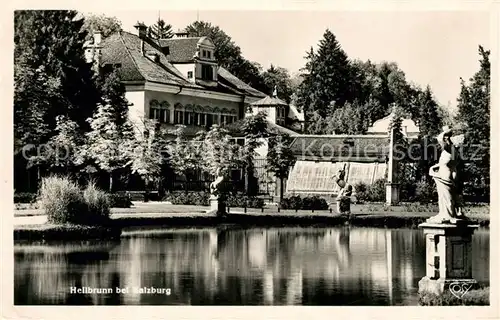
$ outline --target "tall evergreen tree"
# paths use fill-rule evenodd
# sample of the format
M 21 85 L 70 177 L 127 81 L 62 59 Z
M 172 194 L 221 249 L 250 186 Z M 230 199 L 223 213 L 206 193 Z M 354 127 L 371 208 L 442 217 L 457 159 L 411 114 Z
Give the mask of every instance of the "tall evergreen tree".
M 352 86 L 352 70 L 347 56 L 341 47 L 335 36 L 330 30 L 326 30 L 320 42 L 317 52 L 311 50 L 306 57 L 307 61 L 305 69 L 304 80 L 299 87 L 299 100 L 305 108 L 306 116 L 310 113 L 311 109 L 318 112 L 321 117 L 324 117 L 330 112 L 334 110 L 329 110 L 333 101 L 336 108 L 342 106 L 347 102 L 353 100 Z
M 55 129 L 57 115 L 65 115 L 78 124 L 82 130 L 87 126 L 85 120 L 92 115 L 97 105 L 100 101 L 100 95 L 94 80 L 94 73 L 90 65 L 84 59 L 83 46 L 87 32 L 82 29 L 83 21 L 76 11 L 56 10 L 38 10 L 26 11 L 15 11 L 15 63 L 35 69 L 43 69 L 49 76 L 58 80 L 60 84 L 56 96 L 47 94 L 44 98 L 49 106 L 44 118 L 50 129 Z
M 56 130 L 59 125 L 57 121 L 61 116 L 72 123 L 71 129 L 75 135 L 81 135 L 90 128 L 85 120 L 92 115 L 101 99 L 100 90 L 96 84 L 93 70 L 91 65 L 87 63 L 84 57 L 83 47 L 87 33 L 82 27 L 83 20 L 76 11 L 56 10 L 20 10 L 14 12 L 14 129 L 17 148 L 31 144 L 39 145 L 54 142 L 53 137 L 67 131 Z M 50 163 L 52 157 L 33 157 L 26 164 L 36 166 L 40 175 L 40 169 L 53 167 Z
M 278 97 L 289 103 L 291 102 L 292 90 L 292 84 L 290 75 L 287 69 L 271 65 L 267 70 L 262 73 L 262 76 L 267 87 L 267 91 L 265 93 L 271 95 L 276 87 Z
M 417 102 L 416 108 L 419 112 L 419 117 L 416 119 L 414 119 L 417 123 L 419 127 L 420 133 L 425 136 L 429 136 L 433 137 L 437 135 L 440 131 L 442 127 L 442 120 L 438 112 L 439 107 L 432 95 L 432 92 L 429 86 L 427 86 L 424 92 L 419 95 Z
M 168 39 L 173 37 L 174 35 L 173 28 L 172 30 L 172 25 L 168 24 L 162 19 L 158 19 L 158 21 L 154 24 L 152 26 L 148 27 L 148 32 L 149 36 L 153 39 Z
M 483 196 L 489 196 L 490 171 L 490 74 L 491 67 L 489 58 L 490 52 L 479 45 L 480 65 L 480 69 L 469 81 L 468 85 L 461 78 L 461 91 L 458 100 L 458 108 L 457 121 L 461 123 L 465 124 L 467 140 L 464 152 L 466 159 L 469 163 L 464 179 L 469 182 L 475 187 L 484 187 Z

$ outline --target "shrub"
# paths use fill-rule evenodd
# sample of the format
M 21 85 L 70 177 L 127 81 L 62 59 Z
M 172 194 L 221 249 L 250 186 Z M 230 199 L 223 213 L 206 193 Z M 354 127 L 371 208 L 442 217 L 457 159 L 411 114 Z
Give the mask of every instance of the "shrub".
M 37 194 L 35 193 L 18 193 L 14 194 L 14 203 L 32 203 L 36 202 L 37 198 Z
M 416 183 L 415 192 L 415 194 L 416 200 L 422 203 L 429 203 L 436 202 L 437 200 L 437 191 L 434 185 L 433 184 L 426 181 L 420 181 Z
M 416 183 L 413 181 L 401 181 L 400 186 L 399 193 L 400 191 L 400 201 L 404 201 L 409 202 L 417 201 L 416 192 Z
M 90 183 L 86 188 L 83 193 L 83 197 L 87 206 L 87 215 L 85 215 L 85 219 L 84 224 L 89 224 L 94 223 L 101 224 L 109 220 L 110 212 L 110 203 L 108 195 L 103 191 L 97 188 L 94 183 Z
M 264 207 L 264 201 L 263 199 L 251 196 L 250 197 L 243 194 L 238 194 L 234 195 L 229 195 L 226 201 L 227 206 L 232 207 L 239 207 L 256 208 L 260 208 Z
M 386 196 L 386 189 L 385 185 L 386 183 L 385 179 L 379 179 L 374 182 L 369 188 L 369 195 L 370 201 L 377 202 L 384 201 Z
M 483 288 L 479 289 L 470 291 L 460 298 L 455 297 L 454 295 L 449 292 L 446 292 L 441 295 L 430 294 L 430 293 L 419 294 L 419 304 L 425 306 L 443 306 L 466 305 L 490 305 L 489 296 L 489 288 Z
M 364 202 L 380 202 L 385 200 L 385 183 L 386 183 L 384 179 L 378 179 L 373 184 L 369 185 L 365 184 L 367 183 L 360 182 L 354 185 L 355 195 L 357 200 Z
M 302 198 L 299 196 L 294 196 L 287 198 L 283 198 L 280 204 L 280 208 L 284 209 L 305 210 L 324 210 L 328 209 L 328 204 L 326 200 L 318 196 L 310 196 Z
M 132 202 L 130 196 L 126 194 L 108 194 L 109 204 L 111 208 L 129 208 L 132 206 Z
M 87 214 L 88 210 L 82 193 L 76 184 L 66 177 L 51 176 L 42 180 L 42 184 L 40 192 L 40 199 L 41 205 L 47 215 L 48 222 L 57 224 L 68 223 L 80 224 L 83 215 Z
M 209 205 L 209 198 L 210 194 L 206 192 L 195 192 L 176 191 L 165 194 L 164 200 L 169 201 L 173 204 L 180 205 L 201 205 L 205 206 Z
M 297 210 L 302 209 L 303 204 L 302 199 L 300 196 L 293 196 L 289 197 L 284 197 L 280 203 L 280 208 L 285 209 L 292 209 Z
M 366 183 L 360 182 L 359 182 L 354 185 L 354 193 L 356 197 L 356 199 L 363 202 L 366 201 L 370 201 L 369 196 L 368 190 L 369 188 Z

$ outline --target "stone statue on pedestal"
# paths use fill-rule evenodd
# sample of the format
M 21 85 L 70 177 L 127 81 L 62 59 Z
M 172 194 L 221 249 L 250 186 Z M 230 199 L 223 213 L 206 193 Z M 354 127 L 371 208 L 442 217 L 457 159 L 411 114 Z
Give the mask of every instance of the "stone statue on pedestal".
M 479 284 L 472 276 L 472 236 L 477 226 L 464 216 L 461 209 L 462 205 L 461 196 L 462 191 L 460 171 L 461 161 L 457 147 L 463 142 L 464 136 L 452 136 L 452 130 L 448 127 L 444 127 L 442 133 L 438 135 L 437 139 L 442 148 L 438 163 L 430 168 L 429 173 L 436 183 L 438 195 L 439 211 L 437 215 L 430 218 L 424 223 L 419 225 L 423 230 L 426 241 L 426 274 L 419 282 L 419 294 L 430 293 L 440 295 L 448 290 L 456 296 L 455 288 L 462 288 L 466 292 Z
M 217 169 L 216 178 L 210 185 L 210 205 L 211 207 L 208 213 L 215 213 L 218 215 L 222 215 L 226 214 L 226 205 L 224 201 L 221 196 L 221 184 L 225 181 L 225 177 L 223 174 L 221 169 Z
M 453 142 L 453 138 L 457 141 L 456 137 L 452 137 L 452 130 L 447 126 L 443 128 L 443 132 L 439 134 L 437 138 L 438 142 L 442 148 L 442 151 L 438 163 L 432 166 L 429 171 L 429 175 L 433 178 L 436 184 L 438 195 L 439 213 L 426 221 L 432 223 L 456 223 L 457 221 L 466 219 L 461 209 L 462 206 L 460 196 L 461 191 L 460 184 L 460 173 L 458 169 L 460 160 L 458 150 Z
M 350 198 L 352 194 L 353 190 L 352 186 L 345 181 L 345 164 L 344 168 L 338 171 L 333 177 L 335 181 L 340 188 L 339 192 L 336 199 L 337 201 L 337 212 L 341 214 L 350 214 L 350 203 L 351 199 Z

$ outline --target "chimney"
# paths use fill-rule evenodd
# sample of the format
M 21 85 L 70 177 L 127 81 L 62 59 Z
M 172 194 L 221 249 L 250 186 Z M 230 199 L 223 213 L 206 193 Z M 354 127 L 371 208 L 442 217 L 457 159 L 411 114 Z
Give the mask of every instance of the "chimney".
M 141 52 L 144 56 L 145 51 L 144 48 L 145 47 L 144 40 L 146 39 L 147 35 L 147 27 L 144 23 L 140 22 L 137 22 L 134 26 L 138 31 L 138 35 L 141 40 Z
M 146 36 L 147 31 L 147 27 L 144 23 L 140 22 L 138 22 L 133 26 L 138 30 L 138 34 L 139 38 L 144 39 Z
M 96 33 L 95 31 L 93 35 L 94 41 L 94 45 L 100 45 L 102 39 L 101 34 L 101 32 L 100 31 L 96 31 Z

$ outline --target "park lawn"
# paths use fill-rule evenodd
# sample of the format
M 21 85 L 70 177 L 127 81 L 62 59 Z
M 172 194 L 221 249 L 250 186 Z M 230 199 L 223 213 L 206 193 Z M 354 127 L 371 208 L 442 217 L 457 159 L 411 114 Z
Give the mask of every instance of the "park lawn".
M 355 215 L 369 215 L 402 216 L 429 217 L 437 214 L 437 206 L 433 205 L 405 204 L 398 206 L 387 207 L 380 203 L 374 204 L 355 204 L 351 205 L 351 212 Z M 143 215 L 148 214 L 203 214 L 210 208 L 207 206 L 183 205 L 174 205 L 163 202 L 135 202 L 131 208 L 111 208 L 112 215 L 139 214 Z M 278 210 L 277 205 L 266 205 L 263 210 L 258 208 L 247 208 L 246 213 L 258 215 L 284 215 L 299 216 L 303 215 L 314 216 L 327 216 L 336 215 L 336 209 L 328 210 L 282 210 Z M 489 205 L 483 205 L 481 206 L 467 206 L 464 211 L 468 217 L 481 219 L 489 219 Z M 23 209 L 21 210 L 14 210 L 14 216 L 28 216 L 45 215 L 42 209 Z M 245 213 L 244 208 L 234 208 L 232 207 L 228 209 L 230 213 Z

